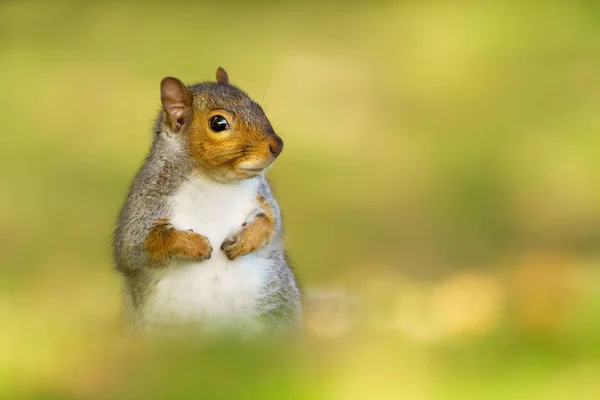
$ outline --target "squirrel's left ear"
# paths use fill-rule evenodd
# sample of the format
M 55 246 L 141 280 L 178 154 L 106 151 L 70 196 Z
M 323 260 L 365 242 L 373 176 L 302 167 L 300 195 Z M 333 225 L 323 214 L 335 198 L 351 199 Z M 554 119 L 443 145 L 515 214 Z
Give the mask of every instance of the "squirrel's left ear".
M 217 71 L 216 72 L 216 79 L 219 84 L 225 84 L 225 85 L 229 84 L 229 80 L 227 72 L 222 67 L 218 67 Z
M 189 90 L 181 81 L 176 78 L 170 77 L 166 77 L 161 82 L 161 102 L 166 112 L 168 121 L 173 132 L 177 133 L 185 123 L 190 114 L 193 97 Z

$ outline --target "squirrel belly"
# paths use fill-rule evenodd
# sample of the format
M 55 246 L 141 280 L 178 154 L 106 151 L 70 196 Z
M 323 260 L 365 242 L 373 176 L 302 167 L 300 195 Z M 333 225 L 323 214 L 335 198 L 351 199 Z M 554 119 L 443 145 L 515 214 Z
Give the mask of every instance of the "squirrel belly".
M 201 233 L 207 237 L 211 243 L 218 244 L 222 243 L 227 236 L 237 231 L 248 218 L 253 216 L 253 212 L 257 207 L 256 197 L 264 177 L 260 176 L 251 179 L 228 182 L 218 182 L 201 176 L 193 179 L 186 183 L 173 194 L 169 200 L 171 212 L 171 223 L 176 229 L 185 230 L 191 230 Z M 218 257 L 214 257 L 206 261 L 209 263 Z M 214 252 L 219 255 L 226 259 L 222 253 Z
M 274 262 L 269 256 L 271 245 L 233 260 L 229 260 L 222 251 L 214 251 L 210 259 L 204 261 L 174 260 L 164 269 L 153 271 L 156 282 L 154 289 L 147 299 L 142 312 L 142 319 L 149 324 L 165 324 L 195 322 L 226 321 L 230 319 L 251 319 L 259 315 L 258 302 L 261 290 L 267 284 Z M 211 243 L 222 243 L 226 237 L 238 230 L 253 212 L 256 207 L 256 194 L 261 184 L 262 177 L 227 183 L 216 182 L 206 178 L 200 177 L 188 182 L 172 195 L 169 201 L 172 211 L 171 220 L 175 229 L 199 231 L 208 238 Z

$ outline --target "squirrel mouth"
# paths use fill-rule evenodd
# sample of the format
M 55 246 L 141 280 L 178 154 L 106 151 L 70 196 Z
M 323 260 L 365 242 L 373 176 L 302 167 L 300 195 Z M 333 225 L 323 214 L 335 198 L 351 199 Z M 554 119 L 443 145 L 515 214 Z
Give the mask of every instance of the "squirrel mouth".
M 234 170 L 237 174 L 242 175 L 251 176 L 255 176 L 260 174 L 272 164 L 272 160 L 265 162 L 267 160 L 249 160 L 239 163 L 238 165 L 234 166 Z
M 235 169 L 243 173 L 257 174 L 263 171 L 272 164 L 271 163 L 271 162 L 266 163 L 248 162 L 243 162 L 236 166 Z
M 245 172 L 254 173 L 259 173 L 263 171 L 265 169 L 263 168 L 237 168 L 240 170 Z

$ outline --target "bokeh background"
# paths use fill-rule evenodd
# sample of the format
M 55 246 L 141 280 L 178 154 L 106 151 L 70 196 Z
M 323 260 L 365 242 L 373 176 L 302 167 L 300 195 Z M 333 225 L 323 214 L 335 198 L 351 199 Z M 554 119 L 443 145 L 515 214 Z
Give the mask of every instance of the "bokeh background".
M 368 399 L 600 399 L 600 38 L 600 3 L 593 1 L 284 1 L 247 2 L 113 1 L 4 1 L 0 3 L 0 263 L 0 398 L 95 399 L 119 398 Z M 299 337 L 251 342 L 128 339 L 119 332 L 120 281 L 110 265 L 111 233 L 129 184 L 149 147 L 151 123 L 159 106 L 159 79 L 170 74 L 188 83 L 212 79 L 219 64 L 228 70 L 231 80 L 260 102 L 287 145 L 270 174 L 284 213 L 289 253 L 308 297 L 304 333 Z

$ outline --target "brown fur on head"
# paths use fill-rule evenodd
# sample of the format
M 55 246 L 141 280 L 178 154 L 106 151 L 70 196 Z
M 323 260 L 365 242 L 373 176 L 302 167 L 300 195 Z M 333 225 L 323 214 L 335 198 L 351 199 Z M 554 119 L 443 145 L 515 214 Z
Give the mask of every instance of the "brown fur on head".
M 249 98 L 247 94 L 229 83 L 228 75 L 222 67 L 217 70 L 217 82 L 202 82 L 188 87 L 176 78 L 168 77 L 161 81 L 161 99 L 164 112 L 163 127 L 173 135 L 178 136 L 187 144 L 189 154 L 201 170 L 209 176 L 220 181 L 247 179 L 259 174 L 274 161 L 283 149 L 283 141 L 274 131 L 262 108 Z

